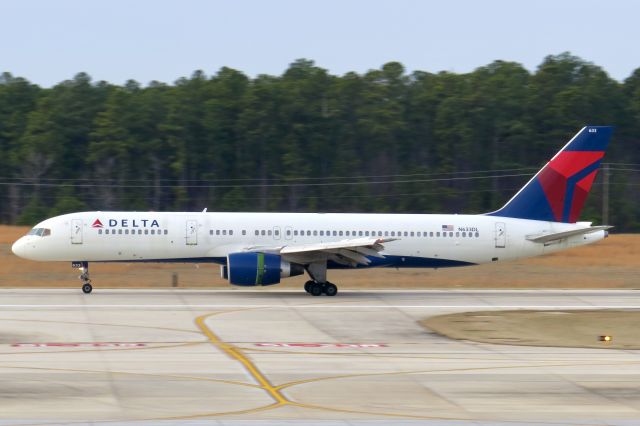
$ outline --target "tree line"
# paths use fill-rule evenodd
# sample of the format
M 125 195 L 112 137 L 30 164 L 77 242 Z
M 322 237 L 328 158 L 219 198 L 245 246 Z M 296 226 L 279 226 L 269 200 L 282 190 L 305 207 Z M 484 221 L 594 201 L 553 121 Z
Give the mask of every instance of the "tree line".
M 400 63 L 391 62 L 362 74 L 352 72 L 336 77 L 305 58 L 293 62 L 281 76 L 261 75 L 251 78 L 240 71 L 224 67 L 210 77 L 200 70 L 169 85 L 154 81 L 145 86 L 131 80 L 122 85 L 93 81 L 85 72 L 47 89 L 5 72 L 0 77 L 0 223 L 32 224 L 48 216 L 82 210 L 275 211 L 457 213 L 476 213 L 497 210 L 585 123 L 617 126 L 605 162 L 609 163 L 610 222 L 620 231 L 640 231 L 640 68 L 622 83 L 613 79 L 600 67 L 567 53 L 546 57 L 534 73 L 515 62 L 497 61 L 468 73 L 408 71 Z M 601 222 L 603 186 L 600 172 L 582 218 Z

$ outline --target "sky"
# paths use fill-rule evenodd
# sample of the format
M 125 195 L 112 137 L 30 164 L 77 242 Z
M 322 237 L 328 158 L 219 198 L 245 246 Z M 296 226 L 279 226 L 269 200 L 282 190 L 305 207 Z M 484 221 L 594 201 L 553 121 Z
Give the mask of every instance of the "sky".
M 0 0 L 0 72 L 9 72 L 44 87 L 49 87 L 85 71 L 95 79 L 121 84 L 132 78 L 145 85 L 154 80 L 170 83 L 199 69 L 212 76 L 223 66 L 237 69 L 252 77 L 261 74 L 281 75 L 296 58 L 307 58 L 338 76 L 351 71 L 362 73 L 391 61 L 399 61 L 410 72 L 417 70 L 432 72 L 445 71 L 464 73 L 497 60 L 517 61 L 533 72 L 547 55 L 568 51 L 605 69 L 613 78 L 622 81 L 640 66 L 640 24 L 640 1 L 630 0 L 271 0 Z

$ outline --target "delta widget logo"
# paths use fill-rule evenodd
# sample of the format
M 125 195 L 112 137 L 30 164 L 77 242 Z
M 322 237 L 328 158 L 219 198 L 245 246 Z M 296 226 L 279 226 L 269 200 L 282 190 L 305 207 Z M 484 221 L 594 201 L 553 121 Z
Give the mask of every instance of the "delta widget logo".
M 556 221 L 562 221 L 575 222 L 578 218 L 596 175 L 600 161 L 605 153 L 601 151 L 564 151 L 551 161 L 541 172 L 538 179 L 548 201 Z

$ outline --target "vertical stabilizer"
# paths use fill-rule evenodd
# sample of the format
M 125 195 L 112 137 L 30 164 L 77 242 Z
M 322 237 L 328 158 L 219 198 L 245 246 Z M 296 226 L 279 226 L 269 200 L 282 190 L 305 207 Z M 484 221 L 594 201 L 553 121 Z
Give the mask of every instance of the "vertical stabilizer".
M 609 126 L 585 126 L 523 187 L 523 188 L 500 209 L 488 214 L 495 216 L 570 223 L 575 223 L 579 217 L 598 170 L 611 136 L 613 128 Z

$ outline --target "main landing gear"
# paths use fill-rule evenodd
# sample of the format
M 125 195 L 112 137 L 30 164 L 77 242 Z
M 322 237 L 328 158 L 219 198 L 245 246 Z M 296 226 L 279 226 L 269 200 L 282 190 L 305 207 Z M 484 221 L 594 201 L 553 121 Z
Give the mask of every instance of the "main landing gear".
M 311 280 L 310 280 L 305 283 L 304 287 L 306 292 L 314 296 L 319 296 L 323 294 L 323 293 L 328 296 L 334 296 L 338 293 L 338 289 L 336 285 L 329 282 L 321 283 Z
M 308 265 L 306 269 L 311 279 L 305 283 L 304 288 L 306 292 L 314 296 L 319 296 L 323 294 L 330 296 L 334 296 L 338 293 L 338 289 L 336 285 L 327 281 L 326 278 L 326 271 L 327 267 L 326 262 L 316 262 Z
M 91 280 L 89 275 L 89 271 L 88 262 L 85 261 L 81 262 L 73 262 L 71 267 L 77 268 L 81 271 L 81 275 L 78 277 L 82 283 L 82 289 L 83 293 L 88 294 L 92 292 Z

